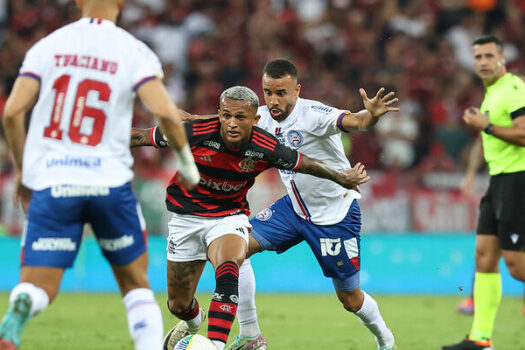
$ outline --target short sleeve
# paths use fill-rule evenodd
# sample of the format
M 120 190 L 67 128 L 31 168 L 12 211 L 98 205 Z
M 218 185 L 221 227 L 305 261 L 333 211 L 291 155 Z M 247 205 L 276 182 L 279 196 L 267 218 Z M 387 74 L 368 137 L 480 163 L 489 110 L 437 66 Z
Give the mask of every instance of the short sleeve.
M 310 129 L 314 135 L 318 136 L 325 135 L 331 135 L 336 134 L 342 132 L 347 132 L 342 126 L 342 119 L 351 112 L 320 104 L 316 104 L 308 106 L 309 109 L 308 114 L 312 115 L 314 124 Z
M 149 81 L 157 78 L 162 79 L 164 75 L 162 70 L 162 66 L 160 61 L 150 48 L 149 48 L 143 43 L 137 40 L 136 52 L 135 59 L 135 63 L 133 69 L 133 74 L 132 78 L 133 84 L 133 91 L 137 91 L 140 86 Z
M 510 88 L 512 90 L 506 94 L 506 100 L 507 98 L 506 107 L 509 114 L 510 112 L 511 119 L 514 119 L 520 116 L 525 115 L 525 84 L 521 80 L 513 83 Z
M 45 50 L 44 38 L 32 46 L 27 52 L 24 59 L 21 67 L 19 71 L 19 76 L 25 76 L 33 78 L 41 82 L 42 76 L 44 75 L 46 67 L 46 60 L 43 59 L 43 57 L 47 57 Z
M 269 161 L 268 168 L 274 167 L 279 169 L 288 170 L 296 170 L 299 166 L 301 162 L 302 158 L 301 154 L 295 150 L 288 147 L 278 142 L 273 152 L 269 154 Z

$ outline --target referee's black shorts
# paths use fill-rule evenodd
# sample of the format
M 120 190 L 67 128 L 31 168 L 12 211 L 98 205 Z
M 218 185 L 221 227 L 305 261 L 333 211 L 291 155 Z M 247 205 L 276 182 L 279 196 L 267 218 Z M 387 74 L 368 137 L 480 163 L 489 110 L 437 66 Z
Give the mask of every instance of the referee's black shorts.
M 489 234 L 499 236 L 500 249 L 518 251 L 525 251 L 525 171 L 502 174 L 491 176 L 489 187 L 480 204 L 480 211 L 477 234 Z

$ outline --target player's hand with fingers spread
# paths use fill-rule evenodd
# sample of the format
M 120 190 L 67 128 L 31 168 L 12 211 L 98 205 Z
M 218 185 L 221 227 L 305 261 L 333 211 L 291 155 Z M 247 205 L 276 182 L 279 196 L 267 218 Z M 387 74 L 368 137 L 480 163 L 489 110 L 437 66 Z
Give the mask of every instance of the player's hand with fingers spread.
M 370 178 L 367 174 L 365 167 L 362 163 L 356 163 L 353 168 L 351 168 L 341 173 L 341 180 L 340 184 L 344 187 L 350 189 L 357 190 L 355 191 L 360 192 L 358 185 L 368 182 Z
M 392 107 L 393 104 L 398 102 L 398 98 L 393 96 L 396 94 L 392 91 L 388 93 L 384 96 L 382 96 L 385 90 L 382 86 L 378 91 L 374 97 L 370 99 L 367 95 L 366 91 L 362 88 L 358 89 L 363 100 L 365 108 L 369 111 L 372 116 L 376 118 L 381 116 L 388 112 L 395 111 L 399 111 L 400 109 L 396 107 Z

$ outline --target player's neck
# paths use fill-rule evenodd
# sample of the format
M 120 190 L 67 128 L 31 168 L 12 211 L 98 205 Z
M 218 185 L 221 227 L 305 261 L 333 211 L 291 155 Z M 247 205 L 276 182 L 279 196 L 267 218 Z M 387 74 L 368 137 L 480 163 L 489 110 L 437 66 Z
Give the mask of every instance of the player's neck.
M 110 6 L 102 7 L 98 6 L 100 7 L 85 6 L 82 11 L 82 17 L 88 17 L 102 19 L 110 21 L 116 23 L 119 11 L 118 8 Z

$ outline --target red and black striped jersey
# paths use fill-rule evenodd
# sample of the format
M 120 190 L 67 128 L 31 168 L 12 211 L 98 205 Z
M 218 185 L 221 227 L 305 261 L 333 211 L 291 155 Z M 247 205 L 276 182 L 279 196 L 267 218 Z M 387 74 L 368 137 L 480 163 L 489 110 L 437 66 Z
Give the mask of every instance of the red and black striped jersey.
M 189 143 L 201 177 L 199 184 L 192 191 L 180 186 L 175 173 L 167 189 L 166 203 L 168 210 L 177 213 L 211 217 L 218 217 L 244 213 L 249 216 L 249 206 L 246 196 L 248 190 L 254 183 L 256 176 L 266 169 L 273 167 L 286 170 L 295 170 L 300 164 L 302 155 L 296 151 L 281 144 L 274 136 L 258 127 L 254 127 L 249 141 L 239 149 L 235 150 L 228 149 L 220 135 L 220 123 L 219 118 L 215 118 L 184 123 Z

